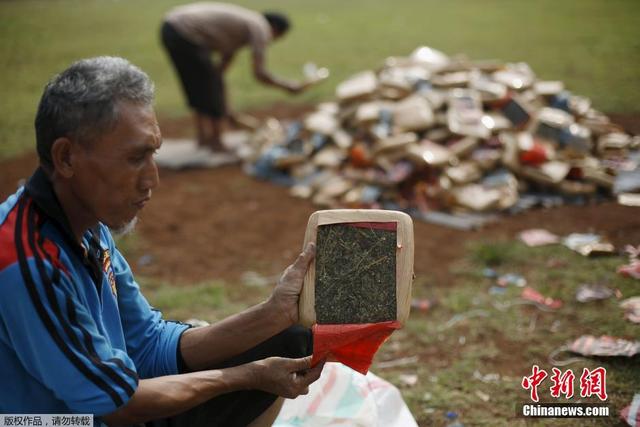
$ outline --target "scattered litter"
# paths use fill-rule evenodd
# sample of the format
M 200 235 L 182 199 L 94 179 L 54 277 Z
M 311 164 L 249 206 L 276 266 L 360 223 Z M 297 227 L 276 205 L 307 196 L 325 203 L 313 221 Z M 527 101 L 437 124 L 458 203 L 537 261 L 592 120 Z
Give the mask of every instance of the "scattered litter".
M 545 297 L 540 293 L 536 290 L 530 287 L 525 287 L 521 294 L 521 298 L 525 300 L 534 302 L 542 305 L 554 310 L 561 308 L 563 304 L 561 300 L 552 299 L 551 297 Z
M 632 261 L 640 259 L 640 246 L 636 247 L 635 247 L 631 245 L 626 245 L 624 249 L 627 254 L 628 254 L 630 261 Z
M 576 301 L 583 303 L 591 301 L 607 299 L 614 295 L 614 291 L 606 286 L 597 284 L 584 284 L 579 286 L 576 292 Z
M 482 400 L 484 402 L 489 402 L 490 400 L 490 395 L 479 390 L 475 390 L 475 392 L 476 396 Z
M 569 350 L 575 353 L 582 354 L 588 356 L 622 356 L 631 357 L 640 353 L 640 341 L 629 341 L 624 339 L 608 336 L 595 337 L 588 334 L 577 339 L 569 345 Z
M 402 386 L 411 387 L 417 385 L 418 381 L 418 375 L 414 374 L 400 374 L 398 378 L 399 381 Z
M 563 240 L 563 244 L 570 249 L 576 251 L 582 246 L 597 243 L 599 242 L 601 237 L 596 234 L 588 234 L 572 233 Z
M 446 413 L 446 417 L 448 422 L 445 427 L 464 427 L 464 425 L 458 420 L 459 414 L 453 411 L 450 411 Z
M 506 289 L 505 287 L 497 286 L 493 286 L 489 288 L 489 294 L 494 295 L 501 295 L 506 293 Z
M 542 246 L 551 244 L 555 244 L 559 242 L 559 237 L 545 229 L 529 229 L 519 233 L 520 240 L 524 242 L 527 246 L 532 247 Z
M 461 346 L 466 344 L 466 337 L 464 336 L 459 336 L 458 341 L 459 345 L 461 345 Z
M 499 373 L 494 373 L 484 374 L 484 375 L 477 370 L 475 370 L 473 374 L 474 379 L 476 379 L 484 383 L 497 383 L 501 381 L 501 377 Z
M 630 404 L 622 409 L 620 413 L 620 417 L 631 427 L 640 427 L 640 393 L 636 393 L 633 398 Z
M 640 341 L 629 341 L 624 339 L 608 336 L 603 336 L 597 337 L 589 335 L 583 335 L 572 342 L 553 351 L 549 356 L 549 360 L 553 365 L 562 366 L 584 360 L 583 359 L 574 357 L 559 361 L 555 358 L 562 352 L 572 352 L 584 356 L 611 357 L 615 356 L 632 357 L 640 353 Z
M 628 277 L 636 279 L 640 279 L 640 261 L 633 261 L 632 263 L 618 267 L 617 272 L 622 275 Z
M 419 356 L 408 356 L 410 357 L 405 357 L 397 359 L 386 361 L 379 362 L 375 364 L 376 369 L 383 369 L 409 365 L 417 363 L 419 360 Z
M 421 400 L 427 402 L 425 401 L 430 401 L 433 397 L 432 393 L 428 392 L 425 392 L 422 396 Z
M 497 278 L 498 276 L 498 272 L 495 270 L 491 268 L 484 268 L 482 273 L 484 277 L 489 278 Z
M 618 267 L 617 272 L 624 276 L 633 278 L 640 279 L 640 245 L 637 248 L 631 245 L 627 245 L 625 248 L 625 252 L 629 255 L 629 264 Z
M 572 233 L 563 240 L 563 244 L 568 247 L 568 248 L 577 252 L 584 256 L 605 255 L 609 255 L 615 252 L 614 246 L 610 243 L 603 241 L 600 235 L 592 234 L 588 234 Z
M 492 301 L 493 307 L 500 311 L 504 311 L 510 308 L 515 306 L 526 305 L 531 305 L 542 311 L 548 312 L 552 312 L 556 310 L 536 301 L 527 300 L 523 299 L 516 299 L 518 300 L 506 301 Z
M 632 297 L 624 300 L 620 302 L 620 306 L 625 312 L 625 318 L 634 323 L 640 323 L 640 296 L 635 296 L 637 297 Z
M 441 331 L 445 330 L 450 328 L 456 324 L 467 319 L 475 317 L 488 317 L 489 313 L 485 310 L 478 309 L 476 310 L 471 310 L 465 313 L 455 315 L 448 321 L 437 329 Z
M 425 298 L 423 299 L 412 299 L 411 306 L 412 309 L 415 309 L 421 312 L 426 312 L 431 310 L 436 304 L 437 306 L 437 301 L 434 299 Z
M 505 287 L 511 285 L 519 287 L 525 287 L 527 284 L 527 280 L 522 276 L 517 274 L 511 273 L 507 273 L 509 274 L 502 275 L 498 277 L 497 282 L 498 286 Z

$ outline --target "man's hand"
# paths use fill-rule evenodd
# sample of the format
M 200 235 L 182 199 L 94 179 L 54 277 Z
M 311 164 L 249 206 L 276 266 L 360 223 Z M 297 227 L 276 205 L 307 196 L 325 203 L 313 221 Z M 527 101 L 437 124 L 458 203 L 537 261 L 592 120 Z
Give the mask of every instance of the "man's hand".
M 298 359 L 291 359 L 276 357 L 272 357 L 251 363 L 254 376 L 256 383 L 254 388 L 287 398 L 294 398 L 300 395 L 308 394 L 308 386 L 320 377 L 324 365 L 324 361 L 311 368 L 312 355 L 307 357 Z
M 307 244 L 304 250 L 298 257 L 295 262 L 285 269 L 279 280 L 269 301 L 275 308 L 277 314 L 286 316 L 288 325 L 292 325 L 298 322 L 298 307 L 299 295 L 301 291 L 304 278 L 310 263 L 315 255 L 315 244 L 311 242 Z

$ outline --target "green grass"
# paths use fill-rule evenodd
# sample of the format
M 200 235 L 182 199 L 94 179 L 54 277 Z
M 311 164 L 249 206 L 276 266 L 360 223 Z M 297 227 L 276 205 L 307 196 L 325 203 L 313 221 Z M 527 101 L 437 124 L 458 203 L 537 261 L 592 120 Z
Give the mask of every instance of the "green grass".
M 527 61 L 541 78 L 563 80 L 573 92 L 590 97 L 598 109 L 608 112 L 637 112 L 640 99 L 640 27 L 636 24 L 640 13 L 640 2 L 633 0 L 540 0 L 536 1 L 474 0 L 400 0 L 389 2 L 326 0 L 322 2 L 291 0 L 274 0 L 266 4 L 257 0 L 246 0 L 238 3 L 260 10 L 267 8 L 289 12 L 294 25 L 292 33 L 270 50 L 268 61 L 273 71 L 281 76 L 300 77 L 303 62 L 312 61 L 331 69 L 331 78 L 323 84 L 294 99 L 276 90 L 260 86 L 251 77 L 246 52 L 240 55 L 229 76 L 232 105 L 241 110 L 257 108 L 278 101 L 309 103 L 331 98 L 336 84 L 358 70 L 379 67 L 385 57 L 406 55 L 419 45 L 429 45 L 450 54 L 463 53 L 474 59 L 498 58 L 507 61 Z M 0 158 L 10 156 L 33 147 L 33 116 L 43 86 L 51 76 L 78 58 L 107 54 L 125 56 L 148 72 L 157 85 L 157 109 L 162 117 L 184 116 L 187 112 L 172 69 L 158 42 L 158 26 L 163 15 L 177 0 L 88 1 L 82 0 L 22 0 L 0 2 L 0 80 L 3 89 L 0 104 Z
M 536 364 L 551 373 L 551 365 L 547 357 L 553 350 L 582 335 L 610 335 L 633 340 L 638 339 L 638 326 L 625 320 L 617 298 L 581 304 L 575 300 L 576 287 L 584 283 L 604 283 L 619 290 L 625 298 L 638 294 L 638 281 L 617 276 L 614 269 L 626 261 L 622 257 L 585 258 L 561 246 L 529 248 L 518 242 L 471 242 L 465 258 L 452 268 L 453 282 L 448 288 L 429 288 L 427 278 L 418 277 L 414 286 L 414 297 L 436 297 L 440 304 L 427 313 L 412 313 L 405 330 L 393 335 L 377 356 L 377 361 L 416 355 L 421 359 L 418 363 L 402 367 L 377 370 L 375 363 L 372 371 L 400 386 L 399 375 L 403 373 L 418 373 L 419 381 L 416 386 L 402 389 L 403 395 L 415 417 L 424 425 L 444 425 L 446 411 L 457 411 L 465 425 L 525 425 L 524 420 L 515 418 L 515 404 L 529 402 L 529 394 L 519 386 L 523 376 L 531 374 L 532 365 Z M 543 425 L 618 425 L 618 413 L 640 389 L 640 357 L 632 359 L 617 358 L 585 359 L 560 369 L 572 369 L 576 375 L 575 390 L 579 396 L 579 378 L 584 367 L 591 369 L 602 366 L 607 369 L 607 402 L 613 417 L 597 420 L 556 419 L 539 422 Z M 487 292 L 493 281 L 482 276 L 482 269 L 490 265 L 495 266 L 499 273 L 517 273 L 523 275 L 530 285 L 544 294 L 564 301 L 564 306 L 556 312 L 545 312 L 528 305 L 513 305 L 520 295 L 521 288 L 510 287 L 504 295 L 491 295 Z M 550 378 L 539 390 L 542 401 L 556 401 L 549 396 Z M 454 316 L 467 313 L 475 315 L 453 323 Z M 561 266 L 550 268 L 549 260 Z M 481 399 L 487 395 L 490 399 L 487 403 Z M 577 402 L 579 398 L 575 397 L 569 402 Z M 582 399 L 591 403 L 595 399 Z
M 163 313 L 164 318 L 183 321 L 194 318 L 211 322 L 215 322 L 242 309 L 234 304 L 230 304 L 227 297 L 224 283 L 214 281 L 202 283 L 178 286 L 174 283 L 170 284 L 156 281 L 148 278 L 139 279 L 145 295 L 152 305 Z

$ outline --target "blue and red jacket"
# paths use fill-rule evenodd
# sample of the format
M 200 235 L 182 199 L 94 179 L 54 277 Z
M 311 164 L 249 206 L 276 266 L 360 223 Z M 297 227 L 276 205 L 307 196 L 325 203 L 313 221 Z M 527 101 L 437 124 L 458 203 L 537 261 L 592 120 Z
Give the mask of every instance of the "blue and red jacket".
M 84 233 L 82 246 L 77 242 L 46 174 L 39 168 L 25 186 L 0 205 L 0 379 L 0 413 L 88 413 L 99 416 L 110 413 L 128 402 L 136 389 L 139 379 L 174 374 L 180 372 L 179 338 L 188 325 L 163 320 L 160 312 L 153 309 L 142 295 L 127 263 L 116 247 L 108 228 L 102 224 Z

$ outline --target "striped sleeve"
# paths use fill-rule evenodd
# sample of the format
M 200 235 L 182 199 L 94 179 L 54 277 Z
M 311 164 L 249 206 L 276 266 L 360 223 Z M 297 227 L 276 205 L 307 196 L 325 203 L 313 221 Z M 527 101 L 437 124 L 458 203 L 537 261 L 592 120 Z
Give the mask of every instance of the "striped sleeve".
M 64 269 L 57 246 L 43 241 L 35 230 L 35 212 L 22 199 L 18 208 L 15 245 L 18 261 L 2 272 L 0 291 L 0 313 L 12 346 L 21 362 L 33 377 L 49 389 L 74 412 L 101 415 L 110 413 L 126 403 L 134 393 L 138 383 L 138 379 L 133 362 L 123 351 L 113 348 L 106 337 L 102 334 L 85 307 L 86 302 L 79 299 L 73 276 Z
M 179 344 L 181 335 L 190 325 L 174 321 L 167 321 L 162 318 L 162 313 L 152 308 L 141 292 L 138 284 L 135 280 L 128 264 L 113 242 L 108 230 L 103 229 L 103 237 L 108 238 L 112 256 L 112 264 L 114 271 L 117 289 L 118 304 L 127 346 L 128 353 L 135 362 L 140 378 L 149 378 L 180 373 L 179 364 Z

